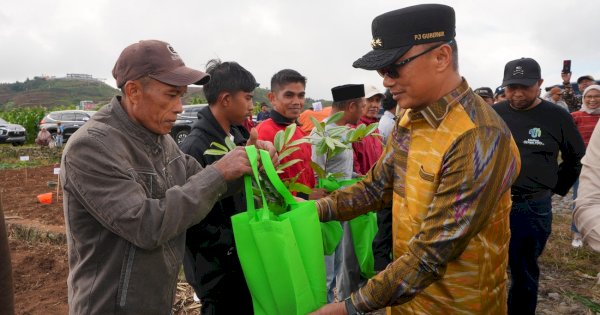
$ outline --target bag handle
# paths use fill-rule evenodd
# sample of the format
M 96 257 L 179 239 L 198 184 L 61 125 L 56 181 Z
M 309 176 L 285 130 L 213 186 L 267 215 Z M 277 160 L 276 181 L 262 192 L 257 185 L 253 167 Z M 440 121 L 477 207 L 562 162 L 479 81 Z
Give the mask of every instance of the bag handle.
M 296 205 L 298 203 L 294 197 L 286 187 L 279 177 L 275 168 L 272 163 L 271 158 L 268 152 L 264 150 L 260 150 L 261 161 L 266 174 L 269 180 L 274 187 L 277 191 L 284 199 L 287 208 L 292 205 Z
M 258 219 L 256 209 L 254 204 L 254 200 L 252 186 L 252 175 L 257 183 L 261 196 L 262 200 L 263 208 L 267 209 L 267 204 L 266 199 L 262 190 L 259 179 L 258 162 L 258 155 L 256 147 L 253 145 L 247 146 L 245 148 L 252 170 L 253 174 L 244 176 L 244 186 L 246 198 L 247 211 L 248 215 L 252 218 Z M 266 215 L 268 218 L 268 210 L 263 212 L 263 217 Z

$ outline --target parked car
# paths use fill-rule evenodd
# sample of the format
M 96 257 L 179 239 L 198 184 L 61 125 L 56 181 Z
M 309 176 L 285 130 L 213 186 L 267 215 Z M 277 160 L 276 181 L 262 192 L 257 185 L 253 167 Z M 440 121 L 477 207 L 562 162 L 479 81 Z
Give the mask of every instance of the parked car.
M 57 128 L 57 122 L 61 121 L 60 122 L 64 129 L 63 142 L 66 142 L 71 135 L 76 131 L 86 122 L 92 117 L 95 111 L 71 110 L 65 110 L 61 111 L 54 111 L 47 114 L 40 122 L 39 129 L 45 127 L 52 134 L 53 138 L 55 137 Z
M 17 124 L 13 124 L 6 121 L 0 118 L 0 143 L 10 143 L 14 146 L 21 145 L 25 143 L 26 139 L 26 129 L 22 126 Z
M 197 118 L 197 113 L 204 107 L 208 105 L 209 104 L 196 104 L 194 105 L 184 105 L 183 108 L 183 112 L 179 115 L 185 117 L 190 117 Z
M 192 125 L 198 120 L 197 113 L 204 107 L 208 104 L 197 104 L 195 105 L 183 105 L 183 113 L 179 114 L 178 118 L 174 124 L 170 134 L 177 143 L 177 144 L 181 144 L 183 141 L 191 131 Z

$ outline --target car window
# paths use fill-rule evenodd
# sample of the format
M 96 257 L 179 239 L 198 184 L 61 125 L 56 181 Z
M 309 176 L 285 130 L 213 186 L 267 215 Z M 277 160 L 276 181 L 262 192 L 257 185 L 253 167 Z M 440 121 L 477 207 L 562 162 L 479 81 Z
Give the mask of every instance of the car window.
M 76 113 L 75 117 L 76 121 L 85 121 L 89 120 L 89 116 L 86 114 L 80 113 Z
M 55 120 L 61 120 L 62 117 L 60 116 L 62 116 L 61 113 L 52 113 L 48 116 L 52 119 Z
M 63 121 L 74 121 L 76 120 L 75 115 L 75 113 L 63 113 L 61 119 Z

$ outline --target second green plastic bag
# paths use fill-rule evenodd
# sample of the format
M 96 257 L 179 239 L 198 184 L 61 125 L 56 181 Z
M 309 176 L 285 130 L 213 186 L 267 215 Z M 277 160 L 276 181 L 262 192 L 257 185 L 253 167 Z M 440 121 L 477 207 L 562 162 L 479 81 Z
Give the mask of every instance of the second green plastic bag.
M 247 211 L 231 217 L 237 250 L 245 277 L 252 296 L 254 314 L 305 314 L 317 309 L 326 303 L 326 286 L 323 250 L 319 221 L 314 201 L 297 202 L 279 179 L 267 152 L 260 151 L 263 166 L 271 183 L 284 198 L 289 211 L 277 216 L 269 210 L 261 189 L 263 209 L 255 209 L 252 193 L 252 184 L 250 175 L 244 178 L 247 204 Z M 246 147 L 256 181 L 260 187 L 257 163 L 257 153 L 254 146 Z
M 375 212 L 368 212 L 349 221 L 355 253 L 360 269 L 361 275 L 367 279 L 373 277 L 376 273 L 374 269 L 374 260 L 372 244 L 375 237 L 378 231 L 377 220 L 377 216 Z M 319 179 L 318 187 L 327 189 L 330 192 L 346 186 L 349 186 L 361 180 L 361 178 L 354 178 L 352 179 L 343 180 L 331 179 Z M 338 221 L 329 221 L 333 223 Z

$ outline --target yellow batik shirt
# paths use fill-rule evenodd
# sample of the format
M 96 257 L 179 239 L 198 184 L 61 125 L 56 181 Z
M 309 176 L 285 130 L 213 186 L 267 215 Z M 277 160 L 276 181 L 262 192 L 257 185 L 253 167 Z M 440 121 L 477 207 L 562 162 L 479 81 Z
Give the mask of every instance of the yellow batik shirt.
M 507 292 L 507 266 L 509 239 L 510 187 L 517 177 L 520 167 L 519 153 L 509 129 L 495 111 L 470 89 L 465 79 L 459 87 L 421 111 L 406 110 L 400 113 L 398 121 L 381 157 L 363 181 L 334 193 L 318 201 L 320 218 L 324 221 L 334 219 L 347 220 L 374 209 L 393 208 L 393 262 L 383 271 L 368 281 L 366 285 L 352 295 L 352 301 L 359 310 L 368 311 L 390 306 L 387 314 L 506 314 Z

